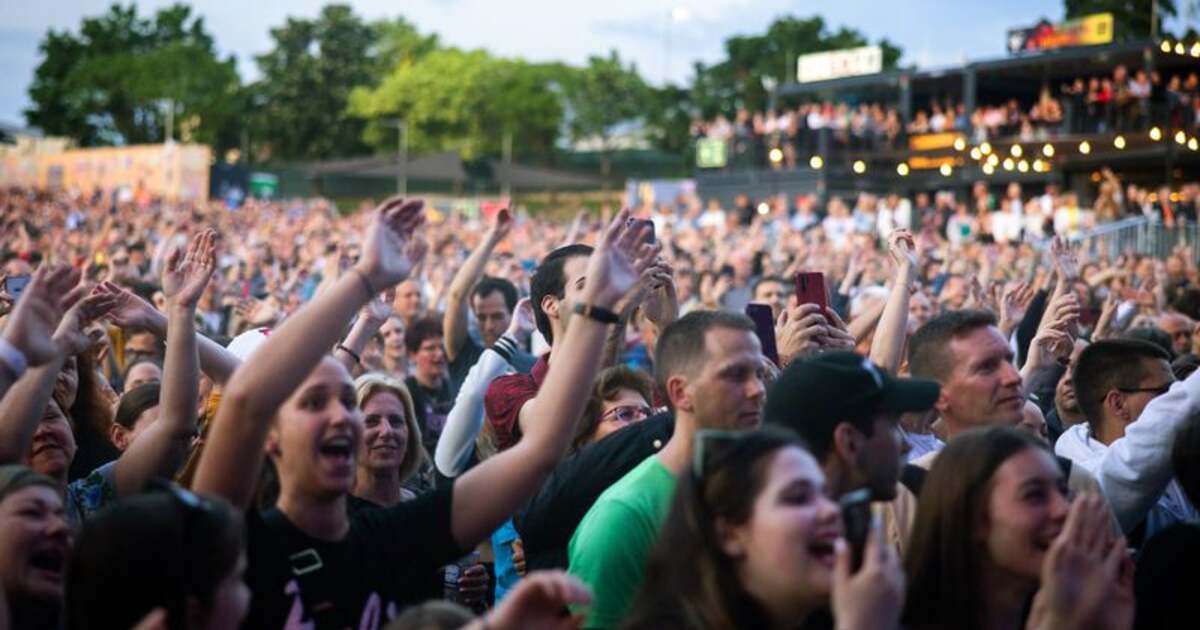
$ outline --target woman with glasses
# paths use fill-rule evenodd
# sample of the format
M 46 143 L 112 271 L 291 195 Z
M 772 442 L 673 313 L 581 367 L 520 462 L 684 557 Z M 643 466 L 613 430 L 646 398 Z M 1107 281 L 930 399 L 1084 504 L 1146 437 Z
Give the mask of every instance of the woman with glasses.
M 531 428 L 517 445 L 487 460 L 447 484 L 410 502 L 348 514 L 347 499 L 355 482 L 357 453 L 364 427 L 353 382 L 345 366 L 329 355 L 345 326 L 367 301 L 407 278 L 429 248 L 417 231 L 424 222 L 424 203 L 394 197 L 372 212 L 359 261 L 315 298 L 286 319 L 245 362 L 225 390 L 194 480 L 195 491 L 224 498 L 246 512 L 247 581 L 253 596 L 245 627 L 377 628 L 410 605 L 428 599 L 437 569 L 462 557 L 487 537 L 536 491 L 567 448 L 602 353 L 610 310 L 632 287 L 657 254 L 660 247 L 643 243 L 641 230 L 627 227 L 628 210 L 618 214 L 589 260 L 579 306 L 557 351 L 577 360 L 555 362 L 544 377 L 544 394 L 533 403 Z M 251 505 L 265 452 L 279 473 L 280 495 L 271 507 L 260 511 Z
M 1026 432 L 1008 427 L 993 427 L 964 432 L 950 441 L 937 457 L 922 487 L 915 524 L 905 561 L 909 585 L 903 620 L 909 630 L 970 628 L 1007 629 L 1130 628 L 1133 620 L 1132 566 L 1123 538 L 1115 538 L 1107 505 L 1097 495 L 1081 495 L 1069 504 L 1063 472 L 1044 442 Z
M 826 497 L 823 470 L 792 433 L 772 428 L 748 433 L 702 431 L 696 436 L 692 474 L 681 478 L 671 510 L 648 564 L 644 585 L 623 628 L 630 630 L 652 629 L 797 628 L 820 617 L 822 609 L 831 608 L 839 629 L 896 628 L 903 596 L 903 576 L 893 549 L 882 542 L 877 525 L 869 534 L 861 568 L 852 574 L 837 504 Z
M 623 365 L 619 365 L 603 370 L 597 378 L 571 447 L 573 452 L 635 422 L 639 422 L 654 413 L 650 405 L 653 400 L 654 382 L 646 373 Z
M 237 628 L 248 610 L 250 595 L 243 578 L 246 567 L 242 517 L 225 501 L 205 499 L 163 481 L 155 491 L 122 500 L 89 520 L 80 534 L 68 571 L 66 609 L 67 627 L 76 630 L 95 628 L 132 628 L 156 609 L 163 618 L 161 627 L 183 630 L 199 630 Z

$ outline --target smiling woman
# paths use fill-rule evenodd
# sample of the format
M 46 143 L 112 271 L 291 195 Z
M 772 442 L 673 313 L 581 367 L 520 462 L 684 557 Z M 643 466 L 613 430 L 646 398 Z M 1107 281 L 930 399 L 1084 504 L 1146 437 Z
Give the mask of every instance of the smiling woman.
M 354 496 L 377 505 L 394 505 L 404 500 L 414 498 L 414 493 L 404 488 L 405 481 L 415 473 L 427 456 L 422 446 L 411 394 L 403 383 L 384 374 L 374 373 L 361 376 L 355 382 L 357 397 L 364 416 L 364 433 L 358 447 L 356 479 L 353 492 Z

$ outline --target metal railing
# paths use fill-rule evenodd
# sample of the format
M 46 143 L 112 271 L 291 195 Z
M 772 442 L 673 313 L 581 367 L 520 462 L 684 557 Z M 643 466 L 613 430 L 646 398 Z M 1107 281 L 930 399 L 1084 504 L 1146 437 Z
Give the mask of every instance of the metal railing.
M 1132 217 L 1100 225 L 1072 236 L 1068 240 L 1094 258 L 1104 255 L 1111 260 L 1121 255 L 1132 254 L 1164 258 L 1172 253 L 1176 247 L 1183 245 L 1188 247 L 1192 260 L 1200 259 L 1200 225 L 1193 223 L 1171 227 L 1148 217 Z M 1039 244 L 1047 248 L 1049 239 Z

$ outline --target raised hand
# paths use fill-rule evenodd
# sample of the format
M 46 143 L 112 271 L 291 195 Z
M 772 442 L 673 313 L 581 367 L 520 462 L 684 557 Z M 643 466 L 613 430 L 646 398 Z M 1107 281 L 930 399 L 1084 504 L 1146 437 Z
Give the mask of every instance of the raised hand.
M 889 254 L 897 269 L 913 269 L 917 268 L 918 260 L 915 239 L 909 230 L 897 228 L 888 235 Z
M 108 281 L 97 286 L 92 293 L 99 295 L 107 295 L 113 297 L 113 306 L 108 315 L 109 319 L 117 326 L 126 329 L 132 328 L 151 329 L 157 329 L 156 325 L 162 321 L 162 315 L 150 303 L 131 291 Z
M 1028 628 L 1078 629 L 1104 627 L 1131 628 L 1133 613 L 1131 585 L 1122 571 L 1128 566 L 1124 539 L 1113 539 L 1108 508 L 1103 499 L 1096 495 L 1081 495 L 1072 503 L 1063 530 L 1051 545 L 1043 562 L 1040 589 L 1035 597 Z M 1128 605 L 1121 606 L 1124 594 L 1128 594 Z
M 647 293 L 642 303 L 642 307 L 647 319 L 657 325 L 660 329 L 677 319 L 679 309 L 677 295 L 674 282 L 674 269 L 661 255 L 646 271 L 643 278 L 647 283 Z
M 1000 329 L 1006 336 L 1019 325 L 1035 295 L 1036 291 L 1029 283 L 1019 282 L 1004 289 L 998 300 L 999 310 Z M 1001 288 L 998 286 L 994 289 L 994 293 L 1000 293 Z
M 562 612 L 565 607 L 573 605 L 578 606 L 590 603 L 591 595 L 586 585 L 576 578 L 559 571 L 542 571 L 531 573 L 520 581 L 517 585 L 485 619 L 466 627 L 471 629 L 488 628 L 495 630 L 573 630 L 581 625 L 582 617 L 578 615 L 563 616 Z
M 1079 267 L 1077 258 L 1075 253 L 1067 242 L 1059 236 L 1055 236 L 1051 244 L 1051 254 L 1053 259 L 1054 267 L 1060 281 L 1071 281 L 1079 278 Z
M 378 292 L 402 282 L 423 259 L 428 247 L 424 239 L 415 237 L 415 232 L 424 224 L 424 202 L 419 199 L 407 199 L 400 197 L 393 197 L 382 204 L 375 210 L 363 244 L 362 254 L 354 269 L 366 280 L 373 291 Z
M 802 304 L 785 310 L 780 315 L 776 329 L 777 344 L 781 365 L 785 367 L 797 359 L 806 357 L 822 349 L 821 340 L 828 335 L 828 324 L 818 304 Z
M 611 308 L 635 287 L 644 271 L 653 263 L 661 248 L 661 243 L 647 244 L 644 239 L 649 228 L 643 224 L 628 225 L 630 209 L 623 209 L 609 225 L 589 260 L 585 286 L 585 298 L 589 303 L 606 308 Z
M 495 216 L 491 227 L 488 234 L 488 239 L 494 244 L 501 242 L 508 236 L 514 223 L 514 219 L 510 208 L 503 208 L 498 211 Z
M 79 301 L 65 313 L 54 335 L 53 339 L 59 350 L 67 357 L 79 354 L 91 347 L 95 340 L 88 332 L 92 324 L 107 316 L 116 304 L 116 298 L 109 294 L 93 291 L 91 294 Z
M 824 350 L 853 350 L 856 345 L 855 337 L 849 332 L 847 325 L 833 309 L 826 308 L 825 317 L 829 324 L 825 329 L 824 335 L 819 340 Z
M 392 303 L 395 297 L 395 290 L 388 290 L 379 296 L 368 301 L 366 305 L 361 309 L 359 316 L 375 330 L 379 329 L 393 313 Z
M 3 333 L 4 339 L 24 353 L 28 366 L 43 365 L 56 357 L 59 349 L 52 339 L 55 331 L 67 310 L 80 300 L 85 291 L 78 285 L 80 274 L 78 270 L 63 266 L 55 267 L 44 265 L 37 270 L 15 306 L 5 325 Z
M 169 303 L 186 308 L 194 308 L 203 294 L 212 276 L 215 265 L 215 246 L 216 232 L 210 228 L 194 236 L 188 246 L 185 254 L 178 248 L 172 251 L 167 260 L 162 273 L 162 290 Z
M 512 318 L 509 326 L 505 332 L 506 335 L 523 342 L 525 338 L 529 336 L 536 327 L 531 302 L 529 298 L 522 298 L 517 304 L 514 310 Z

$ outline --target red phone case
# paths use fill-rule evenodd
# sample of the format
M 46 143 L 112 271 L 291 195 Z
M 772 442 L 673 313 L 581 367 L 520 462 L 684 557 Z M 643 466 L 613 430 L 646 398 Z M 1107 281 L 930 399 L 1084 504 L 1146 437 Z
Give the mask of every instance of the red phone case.
M 798 304 L 817 304 L 821 309 L 823 315 L 828 307 L 828 296 L 825 286 L 825 278 L 823 272 L 798 272 L 795 277 L 795 286 Z

